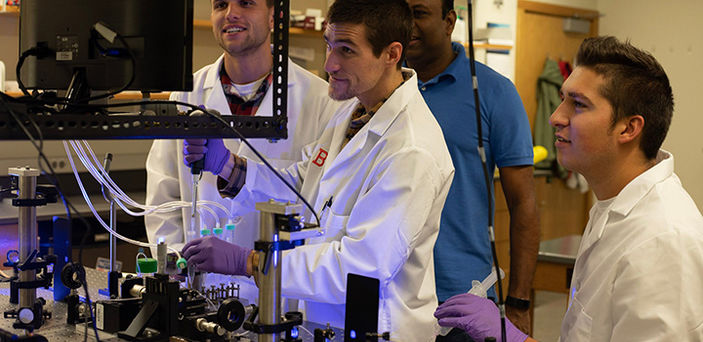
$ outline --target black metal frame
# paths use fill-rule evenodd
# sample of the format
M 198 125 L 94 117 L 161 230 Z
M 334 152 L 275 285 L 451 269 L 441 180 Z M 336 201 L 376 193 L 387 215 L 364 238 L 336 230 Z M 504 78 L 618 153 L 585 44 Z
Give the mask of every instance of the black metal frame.
M 132 115 L 115 115 L 56 114 L 54 115 L 32 115 L 32 119 L 37 125 L 41 131 L 43 140 L 88 139 L 173 139 L 189 137 L 210 138 L 218 137 L 223 138 L 240 138 L 233 131 L 218 120 L 208 116 L 154 116 Z M 286 120 L 285 116 L 280 118 L 272 117 L 226 115 L 221 118 L 247 138 L 287 138 Z M 27 137 L 14 119 L 0 107 L 0 140 L 27 140 Z M 24 118 L 23 124 L 31 129 L 32 125 L 28 119 Z

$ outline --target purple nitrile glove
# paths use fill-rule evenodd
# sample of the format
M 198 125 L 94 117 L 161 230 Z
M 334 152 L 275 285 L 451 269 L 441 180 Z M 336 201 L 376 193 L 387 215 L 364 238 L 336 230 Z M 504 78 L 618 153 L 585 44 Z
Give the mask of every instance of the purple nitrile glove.
M 188 267 L 194 266 L 200 271 L 234 275 L 247 275 L 246 271 L 247 262 L 251 249 L 232 244 L 213 236 L 208 236 L 195 239 L 185 245 L 182 251 L 183 257 L 187 259 Z
M 219 175 L 230 156 L 230 152 L 224 145 L 222 139 L 185 139 L 183 152 L 184 154 L 184 161 L 187 166 L 191 166 L 192 163 L 204 158 L 204 170 L 209 171 L 216 175 Z
M 483 298 L 468 293 L 456 295 L 450 298 L 437 308 L 434 315 L 438 320 L 439 326 L 448 326 L 463 329 L 474 341 L 483 341 L 488 337 L 495 337 L 497 341 L 501 341 L 501 327 L 499 311 L 495 303 L 487 299 Z M 506 318 L 506 340 L 509 342 L 522 342 L 526 340 L 528 336 L 517 328 Z

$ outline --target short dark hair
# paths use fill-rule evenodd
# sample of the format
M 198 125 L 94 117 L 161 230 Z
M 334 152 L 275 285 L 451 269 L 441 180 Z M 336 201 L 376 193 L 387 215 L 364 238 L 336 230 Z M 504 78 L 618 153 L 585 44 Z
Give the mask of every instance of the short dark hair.
M 644 119 L 645 123 L 640 143 L 640 148 L 647 159 L 651 160 L 655 158 L 667 134 L 672 119 L 674 103 L 673 94 L 668 78 L 662 67 L 651 54 L 631 45 L 629 41 L 621 42 L 611 36 L 586 38 L 580 46 L 576 59 L 576 66 L 585 67 L 604 77 L 605 83 L 600 90 L 600 94 L 608 100 L 613 108 L 613 125 L 619 120 L 634 115 L 641 115 Z
M 397 64 L 400 69 L 405 58 L 405 52 L 411 38 L 413 26 L 413 18 L 411 10 L 406 0 L 336 0 L 328 10 L 327 19 L 328 24 L 344 23 L 353 24 L 363 24 L 366 28 L 367 38 L 371 45 L 374 56 L 379 57 L 385 47 L 394 42 L 399 42 L 403 47 L 400 61 Z
M 454 1 L 452 0 L 442 0 L 442 18 L 446 18 L 446 17 L 450 10 L 453 10 L 454 6 Z

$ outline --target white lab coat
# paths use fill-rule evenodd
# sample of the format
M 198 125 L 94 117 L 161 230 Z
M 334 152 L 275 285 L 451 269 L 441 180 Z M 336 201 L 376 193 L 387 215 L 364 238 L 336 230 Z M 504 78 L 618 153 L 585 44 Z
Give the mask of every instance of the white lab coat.
M 365 126 L 339 151 L 358 99 L 342 107 L 330 122 L 319 141 L 308 148 L 309 158 L 281 171 L 286 179 L 297 187 L 318 213 L 332 196 L 332 206 L 325 209 L 321 219 L 326 236 L 307 240 L 306 245 L 284 252 L 282 264 L 282 292 L 284 296 L 305 300 L 305 320 L 344 327 L 346 274 L 351 272 L 380 279 L 379 332 L 391 331 L 391 338 L 396 341 L 434 341 L 433 313 L 437 306 L 434 277 L 433 248 L 438 233 L 440 216 L 452 180 L 454 169 L 440 128 L 417 88 L 417 75 L 413 76 L 394 92 Z M 260 163 L 248 163 L 245 187 L 234 199 L 241 195 L 263 201 L 271 197 L 281 200 L 294 200 L 288 192 L 282 192 L 280 182 Z
M 675 174 L 673 156 L 661 150 L 658 156 L 659 163 L 630 182 L 616 197 L 600 218 L 593 216 L 596 210 L 591 211 L 592 216 L 581 241 L 571 285 L 571 301 L 561 327 L 561 341 L 703 341 L 703 217 Z
M 251 139 L 250 143 L 275 166 L 286 167 L 302 159 L 303 147 L 316 140 L 329 120 L 341 103 L 330 99 L 328 95 L 327 83 L 289 60 L 288 85 L 288 139 L 271 142 L 266 139 Z M 191 202 L 192 177 L 183 160 L 183 140 L 155 140 L 148 156 L 146 165 L 147 173 L 147 205 L 154 205 L 176 200 Z M 220 83 L 219 72 L 224 59 L 224 54 L 216 62 L 201 69 L 194 74 L 194 88 L 192 92 L 184 93 L 173 93 L 170 99 L 215 109 L 224 115 L 232 115 Z M 241 222 L 237 224 L 235 232 L 235 242 L 243 246 L 253 248 L 253 243 L 259 236 L 258 213 L 252 210 L 242 210 L 237 203 L 221 197 L 217 188 L 217 177 L 205 171 L 199 184 L 199 198 L 218 202 L 241 215 Z M 190 209 L 184 209 L 165 214 L 153 214 L 146 216 L 145 222 L 148 239 L 153 244 L 161 236 L 169 245 L 180 250 L 184 244 L 184 227 L 189 227 Z M 257 160 L 251 150 L 238 140 L 229 139 L 224 142 L 231 152 Z M 272 116 L 272 96 L 273 87 L 269 87 L 256 114 L 256 115 Z M 251 301 L 257 298 L 253 281 L 241 277 L 239 281 L 243 283 L 242 296 Z M 206 228 L 214 228 L 214 219 L 206 214 L 202 216 Z M 218 215 L 223 215 L 217 208 Z

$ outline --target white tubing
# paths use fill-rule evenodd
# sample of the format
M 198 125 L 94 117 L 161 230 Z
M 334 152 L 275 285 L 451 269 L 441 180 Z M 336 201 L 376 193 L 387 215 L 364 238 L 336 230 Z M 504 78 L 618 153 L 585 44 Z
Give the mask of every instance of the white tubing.
M 190 207 L 190 203 L 186 203 L 181 201 L 176 201 L 165 203 L 156 207 L 144 205 L 137 202 L 132 199 L 121 190 L 114 182 L 98 160 L 89 145 L 84 139 L 79 142 L 71 141 L 70 142 L 79 158 L 94 178 L 102 185 L 107 188 L 113 197 L 121 200 L 125 204 L 145 211 L 140 213 L 126 209 L 120 202 L 120 206 L 124 211 L 133 216 L 141 216 L 155 212 L 162 213 L 176 210 L 187 207 Z M 229 210 L 221 204 L 213 201 L 199 200 L 197 206 L 213 206 L 221 210 L 226 218 L 230 218 L 231 214 Z M 212 214 L 216 221 L 218 216 L 209 209 L 211 208 L 205 208 Z M 91 159 L 87 156 L 85 150 L 89 152 Z
M 134 200 L 121 190 L 121 189 L 104 169 L 102 164 L 98 159 L 87 141 L 83 140 L 68 140 L 76 155 L 91 175 L 104 189 L 108 191 L 118 206 L 126 213 L 132 216 L 143 216 L 153 213 L 166 213 L 182 209 L 191 207 L 191 203 L 183 201 L 172 201 L 155 206 L 142 204 Z M 66 141 L 63 141 L 64 148 L 68 157 L 75 177 L 85 200 L 94 215 L 103 227 L 118 238 L 132 244 L 143 247 L 154 247 L 157 245 L 138 241 L 127 238 L 111 230 L 101 217 L 96 212 L 91 201 L 84 188 L 83 184 L 75 166 L 71 152 Z M 220 225 L 219 217 L 213 208 L 219 209 L 230 222 L 232 218 L 230 211 L 223 205 L 217 202 L 205 200 L 197 200 L 197 208 L 200 213 L 207 211 L 212 217 L 217 227 Z M 129 207 L 135 208 L 139 210 L 130 209 Z M 171 248 L 168 248 L 175 251 L 180 256 L 178 252 Z
M 135 240 L 125 237 L 114 231 L 110 228 L 100 216 L 95 209 L 84 187 L 80 177 L 74 163 L 73 158 L 71 154 L 66 141 L 63 141 L 65 151 L 66 151 L 73 172 L 82 194 L 88 206 L 95 217 L 102 226 L 109 232 L 119 239 L 132 244 L 142 247 L 148 248 L 157 246 L 157 244 L 152 244 L 139 241 Z M 179 251 L 178 251 L 173 248 L 169 247 L 169 249 L 173 251 L 177 254 L 178 258 L 181 258 Z

